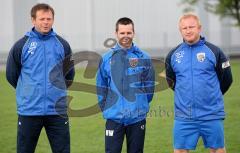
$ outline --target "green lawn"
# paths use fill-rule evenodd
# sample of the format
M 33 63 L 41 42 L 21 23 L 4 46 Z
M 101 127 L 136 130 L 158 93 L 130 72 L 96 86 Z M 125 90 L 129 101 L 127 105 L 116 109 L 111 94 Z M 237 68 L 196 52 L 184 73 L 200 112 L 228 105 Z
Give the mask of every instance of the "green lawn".
M 153 101 L 151 104 L 151 113 L 149 113 L 147 120 L 147 127 L 145 143 L 145 153 L 168 153 L 172 152 L 172 138 L 173 112 L 173 92 L 168 89 L 155 94 Z M 71 153 L 104 153 L 104 125 L 105 123 L 100 113 L 87 117 L 70 117 L 71 139 Z M 0 110 L 1 114 L 0 121 L 0 153 L 12 153 L 16 152 L 16 133 L 17 121 L 15 98 L 15 90 L 5 81 L 5 72 L 0 72 Z M 240 81 L 239 77 L 240 73 L 240 62 L 236 60 L 231 62 L 234 82 L 231 88 L 225 96 L 225 110 L 227 115 L 225 122 L 225 133 L 226 147 L 229 153 L 238 153 L 240 150 L 240 100 L 239 96 L 240 86 Z M 93 105 L 97 103 L 95 95 L 78 91 L 72 91 L 68 94 L 74 97 L 70 105 L 72 109 L 79 110 Z M 51 153 L 50 147 L 44 130 L 43 130 L 36 149 L 36 153 Z M 77 71 L 76 81 L 87 82 L 94 85 L 94 79 L 84 79 L 82 75 L 82 71 Z M 200 141 L 197 150 L 191 152 L 200 153 L 206 153 L 207 151 L 203 149 L 202 141 Z M 125 146 L 124 144 L 123 153 L 126 152 Z

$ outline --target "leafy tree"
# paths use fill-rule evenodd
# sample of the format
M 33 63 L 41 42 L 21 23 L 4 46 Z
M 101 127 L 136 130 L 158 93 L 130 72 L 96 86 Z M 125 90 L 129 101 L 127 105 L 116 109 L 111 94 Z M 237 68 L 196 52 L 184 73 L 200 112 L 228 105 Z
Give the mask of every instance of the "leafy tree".
M 204 3 L 205 9 L 208 11 L 218 15 L 222 18 L 229 17 L 233 19 L 236 23 L 236 24 L 240 29 L 240 0 L 205 0 Z M 186 5 L 184 11 L 185 12 L 192 11 L 193 9 L 194 11 L 193 6 L 196 6 L 197 2 L 198 4 L 200 0 L 182 0 L 181 3 Z

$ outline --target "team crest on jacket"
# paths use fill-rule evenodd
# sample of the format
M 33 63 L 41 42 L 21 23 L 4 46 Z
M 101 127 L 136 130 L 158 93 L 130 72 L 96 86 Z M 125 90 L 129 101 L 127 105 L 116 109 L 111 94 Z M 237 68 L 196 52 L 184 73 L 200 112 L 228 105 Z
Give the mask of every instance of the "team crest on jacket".
M 129 61 L 130 66 L 132 67 L 136 67 L 138 63 L 138 59 L 136 58 L 130 58 Z
M 184 55 L 184 51 L 180 51 L 175 54 L 176 58 L 176 62 L 179 63 L 181 63 L 181 61 L 184 56 L 182 55 Z
M 205 53 L 197 53 L 197 58 L 199 62 L 203 62 L 205 59 Z

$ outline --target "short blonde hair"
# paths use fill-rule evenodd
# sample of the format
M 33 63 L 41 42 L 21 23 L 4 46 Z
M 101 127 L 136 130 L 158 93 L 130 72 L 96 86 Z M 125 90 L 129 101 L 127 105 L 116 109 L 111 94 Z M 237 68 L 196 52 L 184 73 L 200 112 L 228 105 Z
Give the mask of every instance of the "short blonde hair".
M 188 18 L 192 18 L 196 20 L 199 26 L 201 27 L 201 23 L 199 17 L 193 13 L 189 13 L 182 15 L 179 19 L 179 28 L 180 26 L 181 21 Z

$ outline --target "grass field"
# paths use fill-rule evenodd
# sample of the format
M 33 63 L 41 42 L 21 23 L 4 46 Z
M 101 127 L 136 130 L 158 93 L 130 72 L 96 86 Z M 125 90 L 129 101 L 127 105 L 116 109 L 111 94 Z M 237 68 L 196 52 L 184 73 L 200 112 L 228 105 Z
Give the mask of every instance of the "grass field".
M 147 127 L 145 143 L 145 153 L 172 153 L 172 137 L 173 115 L 173 93 L 170 89 L 162 91 L 155 94 L 153 101 L 151 104 L 151 112 L 148 116 L 147 121 Z M 100 113 L 87 117 L 70 117 L 71 139 L 71 153 L 104 153 L 104 126 L 105 122 Z M 16 153 L 16 133 L 17 121 L 15 97 L 15 90 L 5 81 L 5 72 L 1 72 L 0 75 L 0 147 L 0 153 Z M 225 96 L 225 110 L 227 115 L 225 121 L 225 135 L 226 147 L 229 153 L 240 153 L 240 97 L 239 93 L 240 89 L 240 61 L 234 60 L 236 61 L 232 61 L 232 71 L 234 79 L 234 82 L 230 89 Z M 79 110 L 93 105 L 97 103 L 96 97 L 95 95 L 78 91 L 72 91 L 68 94 L 74 97 L 70 105 L 72 109 Z M 36 153 L 52 153 L 44 130 L 43 129 L 36 149 Z M 94 85 L 94 79 L 84 79 L 82 75 L 82 71 L 77 71 L 76 81 L 87 82 Z M 208 151 L 203 148 L 202 141 L 201 139 L 198 144 L 197 150 L 191 152 L 198 153 L 207 153 Z M 126 153 L 126 147 L 124 143 L 123 153 Z

